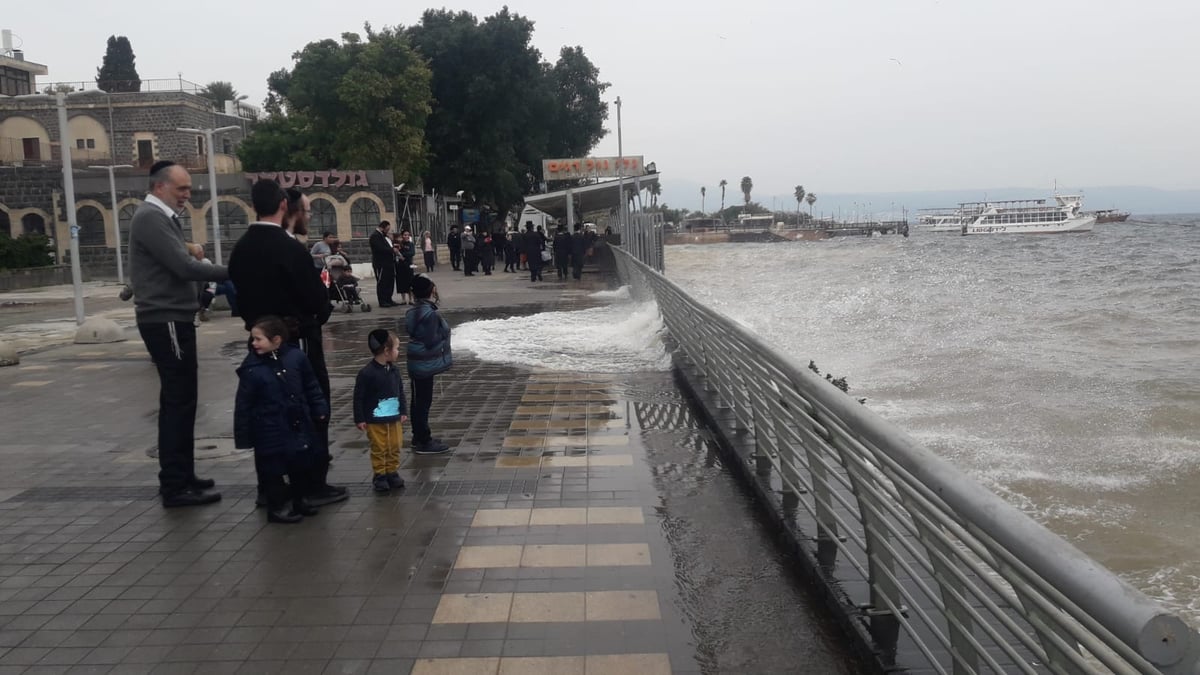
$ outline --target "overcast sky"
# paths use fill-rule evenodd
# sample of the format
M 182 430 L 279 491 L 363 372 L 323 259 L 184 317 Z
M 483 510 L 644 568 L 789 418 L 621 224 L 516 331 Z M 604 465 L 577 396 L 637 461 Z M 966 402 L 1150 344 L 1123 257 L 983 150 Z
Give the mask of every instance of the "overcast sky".
M 1197 0 L 860 0 L 813 2 L 748 0 L 732 3 L 701 3 L 678 0 L 607 1 L 527 0 L 509 6 L 536 21 L 535 45 L 552 61 L 562 45 L 581 45 L 612 86 L 607 98 L 623 98 L 624 151 L 658 163 L 669 194 L 671 179 L 715 187 L 723 177 L 735 188 L 743 175 L 753 176 L 757 194 L 788 194 L 797 182 L 816 192 L 888 191 L 1060 185 L 1143 185 L 1171 189 L 1200 187 L 1200 51 L 1195 38 L 1200 12 Z M 415 23 L 424 4 L 378 0 L 284 3 L 211 0 L 184 11 L 180 5 L 112 0 L 102 3 L 50 0 L 6 3 L 0 23 L 20 37 L 27 59 L 48 65 L 51 81 L 93 78 L 111 33 L 130 37 L 142 79 L 182 76 L 193 81 L 229 80 L 255 103 L 262 103 L 267 73 L 291 65 L 290 55 L 311 41 L 359 30 L 366 20 L 377 26 Z M 501 4 L 470 0 L 448 6 L 487 16 Z M 616 154 L 615 111 L 596 154 Z

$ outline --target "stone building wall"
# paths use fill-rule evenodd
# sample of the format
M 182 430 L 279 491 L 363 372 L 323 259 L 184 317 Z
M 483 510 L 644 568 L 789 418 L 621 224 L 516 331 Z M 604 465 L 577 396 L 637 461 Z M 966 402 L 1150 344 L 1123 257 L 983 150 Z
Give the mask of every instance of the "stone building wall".
M 186 92 L 144 92 L 108 95 L 101 92 L 71 94 L 67 99 L 68 119 L 86 115 L 94 120 L 108 137 L 99 140 L 104 149 L 78 148 L 72 144 L 72 160 L 77 165 L 114 163 L 119 164 L 146 165 L 158 159 L 170 159 L 186 166 L 200 168 L 207 167 L 206 148 L 197 145 L 197 134 L 176 131 L 177 128 L 219 128 L 225 126 L 240 127 L 216 136 L 214 152 L 233 158 L 249 120 L 214 111 L 208 99 Z M 50 147 L 41 149 L 41 162 L 61 162 L 56 102 L 52 96 L 13 99 L 0 98 L 0 165 L 17 163 L 32 164 L 20 155 L 20 139 L 7 135 L 5 122 L 11 118 L 26 118 L 38 123 L 48 138 Z M 151 141 L 153 158 L 138 156 L 138 140 Z

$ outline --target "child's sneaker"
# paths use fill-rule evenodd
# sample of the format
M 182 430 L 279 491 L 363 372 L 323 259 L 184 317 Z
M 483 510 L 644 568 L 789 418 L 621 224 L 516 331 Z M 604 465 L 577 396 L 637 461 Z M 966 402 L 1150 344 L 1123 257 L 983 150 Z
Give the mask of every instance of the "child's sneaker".
M 390 487 L 394 489 L 399 489 L 405 486 L 404 480 L 399 476 L 397 472 L 393 472 L 385 476 Z
M 373 479 L 373 487 L 376 492 L 381 493 L 386 493 L 391 491 L 391 484 L 386 475 L 375 475 Z

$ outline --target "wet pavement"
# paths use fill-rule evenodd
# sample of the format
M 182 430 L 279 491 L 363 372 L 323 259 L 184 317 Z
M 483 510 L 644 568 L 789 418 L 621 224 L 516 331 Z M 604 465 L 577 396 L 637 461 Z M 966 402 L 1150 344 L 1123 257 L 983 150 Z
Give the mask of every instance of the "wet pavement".
M 396 324 L 404 308 L 333 316 L 325 344 L 333 389 L 333 481 L 350 487 L 353 498 L 295 526 L 268 525 L 253 505 L 253 463 L 249 455 L 232 449 L 233 367 L 240 361 L 245 333 L 236 319 L 215 319 L 199 328 L 202 373 L 197 452 L 200 474 L 216 479 L 225 499 L 215 506 L 167 511 L 158 506 L 153 449 L 158 380 L 140 342 L 61 346 L 26 355 L 20 365 L 0 371 L 0 459 L 0 673 L 255 673 L 850 673 L 859 668 L 823 619 L 745 493 L 728 472 L 668 372 L 603 375 L 542 371 L 490 363 L 459 353 L 453 370 L 437 379 L 431 426 L 454 452 L 434 457 L 401 456 L 405 490 L 385 497 L 372 494 L 365 437 L 352 426 L 350 398 L 354 375 L 369 356 L 363 344 L 368 329 Z M 595 306 L 588 293 L 607 287 L 610 280 L 588 273 L 583 284 L 531 284 L 513 274 L 465 279 L 448 271 L 435 272 L 450 322 Z

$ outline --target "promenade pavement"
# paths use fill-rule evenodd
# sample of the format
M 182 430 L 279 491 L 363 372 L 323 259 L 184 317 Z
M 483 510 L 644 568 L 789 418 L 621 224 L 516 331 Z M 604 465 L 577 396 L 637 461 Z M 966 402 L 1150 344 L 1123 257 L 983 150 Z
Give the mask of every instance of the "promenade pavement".
M 849 673 L 856 668 L 776 549 L 667 373 L 566 373 L 494 364 L 461 352 L 452 371 L 438 379 L 431 424 L 453 452 L 442 456 L 402 456 L 403 491 L 385 497 L 371 493 L 366 438 L 351 424 L 350 401 L 354 375 L 368 357 L 364 335 L 377 326 L 402 331 L 403 307 L 334 316 L 325 333 L 333 390 L 333 465 L 330 481 L 350 487 L 352 498 L 294 526 L 270 525 L 254 506 L 253 458 L 231 446 L 234 369 L 244 353 L 245 332 L 239 320 L 219 316 L 199 328 L 201 402 L 196 426 L 198 474 L 216 479 L 224 501 L 200 508 L 163 510 L 156 499 L 155 420 L 159 384 L 135 329 L 123 343 L 77 346 L 52 331 L 16 365 L 0 372 L 0 673 L 317 673 L 482 674 Z M 466 278 L 445 268 L 434 272 L 450 323 L 595 306 L 589 293 L 608 287 L 612 280 L 590 271 L 583 282 L 530 284 L 525 274 Z M 127 304 L 108 309 L 120 323 L 133 317 Z M 109 302 L 114 285 L 97 290 L 97 303 Z

